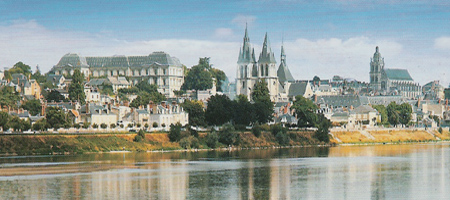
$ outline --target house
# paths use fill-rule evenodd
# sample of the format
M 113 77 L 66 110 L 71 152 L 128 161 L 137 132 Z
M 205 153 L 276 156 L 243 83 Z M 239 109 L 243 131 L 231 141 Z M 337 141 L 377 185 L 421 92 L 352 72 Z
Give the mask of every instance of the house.
M 300 95 L 306 98 L 310 98 L 312 97 L 314 93 L 312 89 L 311 85 L 309 81 L 300 81 L 296 82 L 292 82 L 294 83 L 287 82 L 285 87 L 288 88 L 289 88 L 287 93 L 289 98 L 291 98 L 294 100 L 295 96 Z
M 445 94 L 444 93 L 445 87 L 441 85 L 440 86 L 439 80 L 434 80 L 436 81 L 432 81 L 426 84 L 422 87 L 422 91 L 424 95 L 429 95 L 434 99 L 443 99 L 445 98 Z
M 362 105 L 357 107 L 350 112 L 352 116 L 353 115 L 354 115 L 353 119 L 357 122 L 359 122 L 365 125 L 374 126 L 376 123 L 381 121 L 381 116 L 375 108 L 374 110 L 371 106 L 367 105 Z
M 46 79 L 49 83 L 50 82 L 59 89 L 62 89 L 66 87 L 65 81 L 65 77 L 62 75 L 58 75 L 51 74 L 47 75 Z
M 131 87 L 131 84 L 127 81 L 125 77 L 113 77 L 109 76 L 107 79 L 112 86 L 113 90 L 113 92 L 117 94 L 118 90 L 123 88 L 127 88 Z
M 40 86 L 36 80 L 34 79 L 29 80 L 31 81 L 26 81 L 23 88 L 24 88 L 24 95 L 29 95 L 33 96 L 37 99 L 39 99 L 41 95 L 41 90 Z
M 114 113 L 111 112 L 111 108 L 109 107 L 112 105 L 100 105 L 93 103 L 88 103 L 88 104 L 81 106 L 79 114 L 80 114 L 80 122 L 84 122 L 89 123 L 92 125 L 95 124 L 99 125 L 103 123 L 107 124 L 108 126 L 111 124 L 116 124 L 118 120 L 118 115 Z

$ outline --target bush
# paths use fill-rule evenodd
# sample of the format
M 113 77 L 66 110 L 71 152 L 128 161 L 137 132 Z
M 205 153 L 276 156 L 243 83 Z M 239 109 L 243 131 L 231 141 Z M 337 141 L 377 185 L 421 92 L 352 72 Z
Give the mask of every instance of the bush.
M 237 135 L 234 131 L 232 126 L 228 124 L 227 124 L 223 126 L 223 127 L 219 132 L 219 142 L 221 142 L 223 144 L 228 145 L 226 146 L 232 145 L 236 142 L 237 136 Z
M 279 132 L 281 132 L 286 133 L 287 131 L 287 129 L 281 126 L 283 125 L 279 124 L 276 124 L 272 126 L 271 127 L 271 131 L 272 135 L 276 136 Z
M 136 126 L 139 128 L 141 127 L 141 124 L 139 123 L 138 122 Z
M 160 126 L 165 127 L 166 127 L 166 124 L 164 123 Z
M 193 136 L 189 136 L 189 137 L 182 138 L 179 143 L 182 148 L 186 149 L 195 148 L 199 148 L 199 143 L 198 139 Z
M 139 130 L 137 134 L 134 139 L 135 142 L 141 142 L 145 140 L 145 132 L 143 130 Z
M 116 128 L 116 124 L 112 123 L 110 124 L 110 128 Z
M 91 126 L 94 128 L 98 128 L 98 124 L 95 123 Z
M 171 142 L 179 141 L 181 138 L 181 123 L 178 122 L 176 125 L 172 124 L 171 123 L 170 128 L 168 136 Z
M 235 130 L 244 131 L 246 130 L 246 126 L 241 124 L 235 124 L 234 126 Z
M 77 129 L 78 129 L 82 126 L 81 125 L 77 123 L 72 126 Z
M 276 136 L 275 136 L 278 142 L 281 146 L 285 146 L 288 145 L 290 140 L 288 135 L 287 134 L 287 133 L 281 131 L 277 133 Z
M 261 126 L 257 123 L 252 127 L 252 131 L 253 135 L 257 136 L 255 137 L 260 137 L 261 133 Z
M 152 128 L 157 128 L 158 127 L 158 123 L 157 122 L 153 122 L 152 126 L 154 127 Z
M 438 131 L 441 135 L 443 131 L 442 127 L 439 127 Z
M 144 124 L 145 129 L 148 129 L 149 128 L 149 124 L 147 123 Z
M 197 131 L 193 129 L 189 128 L 189 131 L 190 135 L 191 135 L 197 138 L 199 137 L 199 135 Z
M 103 129 L 106 129 L 107 128 L 107 124 L 103 123 L 99 126 Z
M 118 125 L 121 127 L 119 128 L 124 128 L 124 125 L 122 124 Z
M 213 149 L 217 147 L 218 140 L 218 136 L 215 132 L 211 132 L 206 135 L 206 143 L 208 147 L 213 148 Z
M 91 123 L 85 122 L 84 122 L 82 126 L 85 130 L 86 129 L 89 128 L 90 124 Z
M 133 126 L 134 125 L 130 123 L 126 126 L 129 128 L 132 128 Z

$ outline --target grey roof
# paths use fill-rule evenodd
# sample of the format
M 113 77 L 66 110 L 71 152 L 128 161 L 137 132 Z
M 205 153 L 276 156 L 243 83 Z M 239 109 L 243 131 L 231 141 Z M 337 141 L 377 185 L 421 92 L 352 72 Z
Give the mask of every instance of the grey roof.
M 251 49 L 250 40 L 248 36 L 247 28 L 246 26 L 245 33 L 243 40 L 243 45 L 241 50 L 240 48 L 240 51 L 238 59 L 238 63 L 254 63 L 256 62 L 254 50 L 252 47 Z
M 371 112 L 377 112 L 377 110 L 373 109 L 371 106 L 367 105 L 363 105 L 359 106 L 353 110 L 353 112 L 359 114 L 363 114 Z
M 274 107 L 279 107 L 286 106 L 290 103 L 288 102 L 276 102 Z
M 281 62 L 279 67 L 277 71 L 277 75 L 280 83 L 284 83 L 286 81 L 293 81 L 295 80 L 292 75 L 286 64 L 286 57 L 284 53 L 284 49 L 282 45 L 281 50 Z
M 296 120 L 295 116 L 288 114 L 284 114 L 280 116 L 275 119 L 275 123 L 279 123 L 283 121 L 284 121 L 289 124 L 293 124 L 291 123 L 297 124 L 297 118 Z
M 409 73 L 406 69 L 384 69 L 384 71 L 388 79 L 393 80 L 404 80 L 413 81 L 413 80 Z
M 261 54 L 260 54 L 258 62 L 263 63 L 276 63 L 275 57 L 274 54 L 271 49 L 269 40 L 268 39 L 267 32 L 266 32 L 264 40 L 263 47 Z
M 125 77 L 108 77 L 109 82 L 114 85 L 128 85 L 130 84 L 126 79 Z
M 91 79 L 87 84 L 87 85 L 92 86 L 99 86 L 103 84 L 103 83 L 107 84 L 111 84 L 111 83 L 108 79 L 102 78 L 98 78 L 100 79 Z
M 301 95 L 303 96 L 305 94 L 307 85 L 307 82 L 295 82 L 297 83 L 292 83 L 289 88 L 289 91 L 288 96 L 292 97 L 294 96 Z
M 81 56 L 78 54 L 72 53 L 68 53 L 62 57 L 56 66 L 62 67 L 65 66 L 82 67 L 88 67 L 88 65 L 85 57 Z
M 59 75 L 49 74 L 48 76 L 47 74 L 46 80 L 51 82 L 54 83 L 59 81 L 63 76 L 64 75 Z
M 317 97 L 321 99 L 318 99 L 319 103 L 329 105 L 335 107 L 348 107 L 352 106 L 355 108 L 361 105 L 361 102 L 359 96 L 355 95 L 342 95 L 340 96 L 323 96 Z
M 138 109 L 136 110 L 138 114 L 148 114 L 149 112 L 147 110 L 143 109 Z
M 151 65 L 155 64 L 159 65 L 176 66 L 181 66 L 180 62 L 176 57 L 172 57 L 168 54 L 164 52 L 154 52 L 146 56 L 127 56 L 119 55 L 121 56 L 101 57 L 86 57 L 87 64 L 91 67 L 129 67 L 136 66 Z

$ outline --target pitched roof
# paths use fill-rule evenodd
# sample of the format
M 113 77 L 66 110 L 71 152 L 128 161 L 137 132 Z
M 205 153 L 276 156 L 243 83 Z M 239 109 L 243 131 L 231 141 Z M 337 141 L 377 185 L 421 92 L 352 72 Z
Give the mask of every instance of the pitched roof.
M 164 52 L 154 52 L 146 56 L 128 56 L 118 55 L 107 57 L 86 57 L 87 64 L 91 67 L 127 67 L 147 65 L 157 64 L 158 65 L 170 65 L 181 66 L 180 62 L 176 57 L 172 57 L 168 54 Z
M 276 63 L 276 61 L 274 55 L 274 54 L 271 49 L 269 40 L 268 39 L 267 33 L 266 32 L 264 40 L 263 47 L 261 54 L 260 54 L 258 62 L 267 63 Z
M 388 79 L 393 80 L 404 80 L 413 81 L 413 80 L 409 73 L 406 69 L 384 69 L 385 72 Z
M 330 105 L 334 107 L 348 107 L 352 106 L 356 108 L 357 107 L 361 105 L 361 101 L 360 98 L 356 95 L 343 95 L 339 96 L 320 96 L 318 101 L 323 104 Z
M 363 114 L 371 112 L 377 112 L 377 110 L 373 109 L 371 106 L 367 105 L 363 105 L 359 106 L 353 110 L 353 112 L 359 114 Z
M 285 60 L 284 49 L 282 45 L 281 56 L 281 62 L 279 67 L 277 71 L 277 75 L 280 83 L 284 83 L 286 81 L 293 81 L 295 80 L 292 75 L 286 64 L 286 58 Z
M 289 90 L 288 96 L 294 96 L 301 95 L 303 96 L 305 94 L 308 84 L 307 82 L 297 82 L 290 85 Z

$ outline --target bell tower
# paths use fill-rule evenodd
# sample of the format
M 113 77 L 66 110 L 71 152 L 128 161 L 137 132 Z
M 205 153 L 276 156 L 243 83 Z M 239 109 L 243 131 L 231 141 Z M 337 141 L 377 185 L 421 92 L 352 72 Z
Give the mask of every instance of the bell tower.
M 382 86 L 381 81 L 382 83 L 382 71 L 383 73 L 385 63 L 384 62 L 384 58 L 382 58 L 380 52 L 379 53 L 379 48 L 377 45 L 376 49 L 376 53 L 375 51 L 373 58 L 371 58 L 370 67 L 370 87 L 375 90 L 377 90 L 379 91 L 383 89 Z

